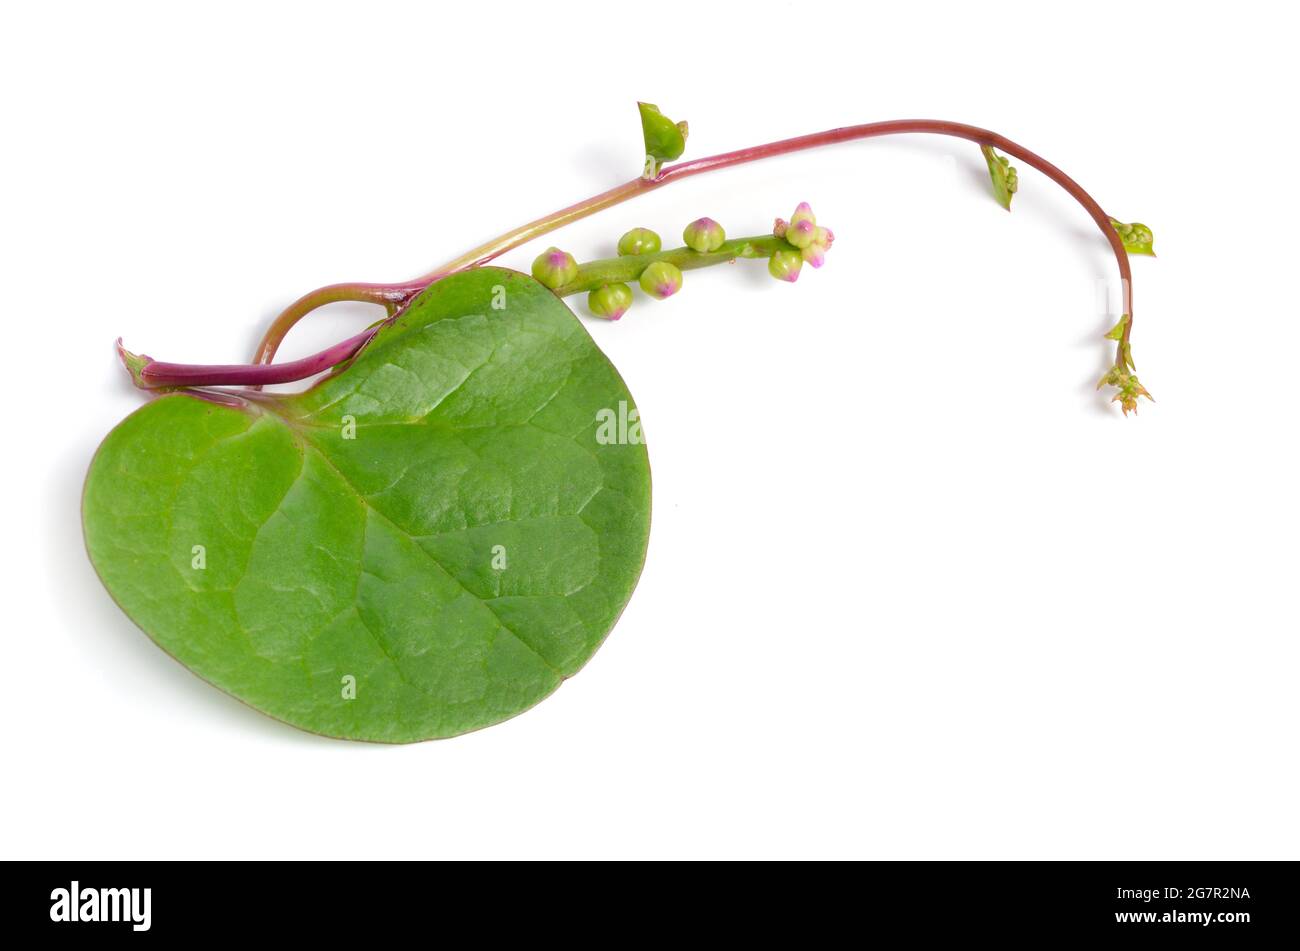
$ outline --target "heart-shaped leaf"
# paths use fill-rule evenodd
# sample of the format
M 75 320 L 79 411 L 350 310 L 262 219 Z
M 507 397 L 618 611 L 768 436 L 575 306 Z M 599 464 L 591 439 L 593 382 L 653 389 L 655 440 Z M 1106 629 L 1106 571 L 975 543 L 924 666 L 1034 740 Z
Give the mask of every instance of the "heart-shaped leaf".
M 348 366 L 299 395 L 265 395 L 236 408 L 182 393 L 162 396 L 132 414 L 107 437 L 91 465 L 82 506 L 89 556 L 114 599 L 151 638 L 195 673 L 265 713 L 310 731 L 343 738 L 398 742 L 450 736 L 503 721 L 540 701 L 590 658 L 624 609 L 641 570 L 649 533 L 650 474 L 635 404 L 616 371 L 565 305 L 536 281 L 515 272 L 485 267 L 436 282 Z

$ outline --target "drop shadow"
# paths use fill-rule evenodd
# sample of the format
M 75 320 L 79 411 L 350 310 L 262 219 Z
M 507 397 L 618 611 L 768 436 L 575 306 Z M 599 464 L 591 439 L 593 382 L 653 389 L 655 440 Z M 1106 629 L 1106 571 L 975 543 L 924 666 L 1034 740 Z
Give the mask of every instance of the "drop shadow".
M 966 141 L 946 140 L 932 136 L 917 135 L 883 137 L 863 141 L 858 144 L 875 149 L 927 155 L 935 159 L 937 164 L 951 162 L 957 174 L 957 181 L 972 188 L 976 193 L 987 194 L 992 201 L 992 192 L 987 165 L 975 144 Z M 972 156 L 971 147 L 976 150 Z
M 572 161 L 573 166 L 581 172 L 585 180 L 605 183 L 600 187 L 609 188 L 621 184 L 636 174 L 629 174 L 628 157 L 625 151 L 593 144 L 584 146 L 578 149 Z

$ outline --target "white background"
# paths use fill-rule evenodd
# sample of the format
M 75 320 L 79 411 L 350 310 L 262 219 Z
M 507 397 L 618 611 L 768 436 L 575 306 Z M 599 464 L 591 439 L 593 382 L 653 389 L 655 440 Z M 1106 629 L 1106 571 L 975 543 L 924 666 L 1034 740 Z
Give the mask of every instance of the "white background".
M 42 4 L 0 14 L 3 128 L 0 242 L 7 375 L 1 849 L 6 857 L 461 857 L 1300 858 L 1297 665 L 1297 304 L 1293 32 L 1256 4 L 924 7 L 920 5 L 563 3 L 501 4 Z M 639 173 L 638 97 L 691 122 L 690 158 L 839 125 L 889 118 L 944 117 L 993 128 L 1063 166 L 1115 216 L 1153 226 L 1159 259 L 1135 258 L 1135 358 L 1157 402 L 1126 419 L 1092 388 L 1107 361 L 1116 265 L 1090 220 L 1059 188 L 1024 165 L 1012 215 L 993 203 L 978 148 L 958 140 L 914 137 L 858 143 L 693 178 L 602 214 L 502 258 L 521 270 L 552 240 L 584 259 L 608 255 L 622 230 L 644 224 L 674 238 L 685 221 L 708 213 L 736 234 L 759 233 L 807 199 L 839 238 L 823 269 L 784 286 L 753 261 L 687 275 L 684 292 L 664 304 L 641 299 L 618 325 L 583 318 L 639 399 L 654 467 L 654 529 L 646 571 L 621 623 L 586 669 L 537 708 L 501 726 L 447 741 L 392 748 L 316 738 L 266 718 L 200 681 L 157 649 L 108 599 L 82 551 L 78 492 L 97 441 L 141 401 L 113 357 L 114 337 L 165 360 L 244 362 L 269 318 L 301 292 L 332 281 L 407 279 L 498 233 Z M 302 356 L 352 333 L 374 314 L 335 306 L 293 333 L 283 355 Z

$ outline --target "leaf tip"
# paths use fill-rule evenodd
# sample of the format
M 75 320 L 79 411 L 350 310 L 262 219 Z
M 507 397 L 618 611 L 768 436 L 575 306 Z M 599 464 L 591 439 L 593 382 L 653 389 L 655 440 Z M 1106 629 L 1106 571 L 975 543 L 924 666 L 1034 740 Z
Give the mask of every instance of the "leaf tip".
M 145 368 L 150 364 L 154 362 L 152 358 L 143 354 L 135 354 L 124 347 L 123 340 L 120 336 L 115 342 L 115 347 L 120 360 L 130 375 L 133 383 L 136 387 L 143 389 L 150 388 L 144 380 L 143 375 Z
M 1122 341 L 1124 332 L 1130 321 L 1130 315 L 1124 314 L 1114 326 L 1104 335 L 1104 339 L 1117 341 Z

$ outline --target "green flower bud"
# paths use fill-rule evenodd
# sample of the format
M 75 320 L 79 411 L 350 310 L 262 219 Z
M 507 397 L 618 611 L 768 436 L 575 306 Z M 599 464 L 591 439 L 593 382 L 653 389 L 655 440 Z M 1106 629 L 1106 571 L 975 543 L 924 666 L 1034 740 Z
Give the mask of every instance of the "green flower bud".
M 790 225 L 792 226 L 804 221 L 816 226 L 816 218 L 808 202 L 801 202 L 797 207 L 790 220 Z
M 576 279 L 578 272 L 578 265 L 570 254 L 551 246 L 534 260 L 531 270 L 533 277 L 547 287 L 553 290 Z
M 650 229 L 638 227 L 628 231 L 618 241 L 618 252 L 619 256 L 625 256 L 655 253 L 662 249 L 661 240 L 659 235 Z
M 624 283 L 614 283 L 599 288 L 590 292 L 588 299 L 588 307 L 594 315 L 611 320 L 619 320 L 631 305 L 633 300 L 632 290 Z
M 725 231 L 719 223 L 708 217 L 702 217 L 688 224 L 684 230 L 683 237 L 684 243 L 697 252 L 706 253 L 717 250 L 725 241 Z
M 1108 385 L 1116 387 L 1118 392 L 1113 397 L 1112 402 L 1119 402 L 1125 417 L 1131 411 L 1136 413 L 1138 397 L 1143 397 L 1154 402 L 1154 399 L 1131 371 L 1129 366 L 1112 366 L 1098 383 L 1098 389 Z M 1126 354 L 1126 364 L 1130 361 Z
M 816 237 L 817 229 L 816 218 L 808 202 L 801 202 L 796 208 L 788 223 L 777 220 L 778 224 L 774 231 L 777 235 L 783 237 L 793 246 L 799 249 L 805 249 L 812 245 Z
M 779 280 L 793 282 L 797 280 L 803 263 L 802 253 L 796 249 L 789 248 L 775 251 L 769 260 L 768 270 L 771 275 Z
M 679 268 L 667 262 L 658 261 L 649 265 L 642 273 L 639 279 L 639 284 L 643 291 L 652 297 L 661 300 L 673 295 L 681 288 L 683 281 L 683 275 Z
M 1010 210 L 1012 197 L 1018 188 L 1018 176 L 1014 167 L 1010 166 L 1008 158 L 997 154 L 991 146 L 981 145 L 981 151 L 986 159 L 995 198 L 1006 210 Z
M 816 237 L 817 227 L 814 221 L 806 218 L 790 222 L 783 237 L 793 246 L 802 250 L 812 245 Z
M 811 243 L 802 249 L 802 256 L 804 261 L 810 264 L 815 268 L 820 268 L 824 263 L 826 251 L 831 247 L 835 236 L 830 229 L 817 226 Z

